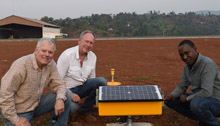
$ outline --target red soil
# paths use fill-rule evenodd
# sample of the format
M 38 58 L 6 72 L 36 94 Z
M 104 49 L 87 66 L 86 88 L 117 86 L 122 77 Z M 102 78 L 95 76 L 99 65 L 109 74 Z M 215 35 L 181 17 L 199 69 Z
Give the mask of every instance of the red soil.
M 96 70 L 97 76 L 101 76 L 106 77 L 107 81 L 111 81 L 110 69 L 115 67 L 115 81 L 119 82 L 123 85 L 158 85 L 161 89 L 164 94 L 170 93 L 177 85 L 180 79 L 183 70 L 184 64 L 179 57 L 177 47 L 180 41 L 188 38 L 179 38 L 177 39 L 132 39 L 124 40 L 126 39 L 116 40 L 96 40 L 95 46 L 93 50 L 96 54 L 98 58 L 97 63 L 97 68 Z M 33 53 L 37 41 L 17 41 L 13 42 L 0 42 L 0 79 L 9 68 L 12 62 L 21 56 Z M 162 115 L 146 116 L 137 116 L 138 120 L 132 120 L 139 122 L 148 122 L 152 123 L 156 126 L 179 126 L 183 125 L 192 126 L 198 125 L 198 122 L 193 121 L 184 117 L 177 113 L 172 110 L 165 108 Z M 199 52 L 206 56 L 212 58 L 220 67 L 220 56 L 217 55 L 220 53 L 220 38 L 189 38 L 194 41 L 196 45 Z M 99 116 L 96 108 L 93 113 L 98 117 L 98 122 L 93 124 L 84 122 L 77 118 L 75 122 L 69 125 L 92 126 L 103 126 L 107 123 L 117 122 L 117 117 L 101 117 Z M 57 43 L 57 50 L 54 58 L 57 62 L 58 57 L 64 50 L 77 44 L 77 41 L 60 41 L 55 42 Z M 43 116 L 38 118 L 34 120 L 34 126 L 42 125 Z

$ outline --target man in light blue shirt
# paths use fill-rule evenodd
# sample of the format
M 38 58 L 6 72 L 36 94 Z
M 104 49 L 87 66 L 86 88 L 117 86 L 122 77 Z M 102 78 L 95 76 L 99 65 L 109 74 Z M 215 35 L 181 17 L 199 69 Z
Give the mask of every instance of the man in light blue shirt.
M 218 120 L 215 118 L 220 116 L 220 73 L 216 64 L 213 60 L 209 58 L 204 56 L 200 53 L 198 53 L 196 47 L 192 41 L 188 40 L 184 40 L 178 45 L 179 54 L 181 58 L 186 64 L 184 68 L 184 71 L 179 84 L 175 90 L 165 97 L 165 104 L 169 107 L 173 109 L 183 115 L 194 120 L 198 120 L 200 126 L 219 126 Z M 189 86 L 192 93 L 186 93 L 186 91 Z
M 87 97 L 85 101 L 81 107 L 80 108 L 79 114 L 78 116 L 84 120 L 88 122 L 95 122 L 98 120 L 93 116 L 92 115 L 92 108 L 95 103 L 96 91 L 100 85 L 101 86 L 106 86 L 107 82 L 105 78 L 101 77 L 96 77 L 95 71 L 96 67 L 96 62 L 97 58 L 95 54 L 91 51 L 95 43 L 95 36 L 91 31 L 87 30 L 83 32 L 82 32 L 79 39 L 78 40 L 78 45 L 74 47 L 68 49 L 63 52 L 60 56 L 57 62 L 57 65 L 58 71 L 63 79 L 72 96 L 72 100 L 70 110 L 70 115 L 74 115 L 76 112 L 78 108 L 78 102 L 83 98 Z

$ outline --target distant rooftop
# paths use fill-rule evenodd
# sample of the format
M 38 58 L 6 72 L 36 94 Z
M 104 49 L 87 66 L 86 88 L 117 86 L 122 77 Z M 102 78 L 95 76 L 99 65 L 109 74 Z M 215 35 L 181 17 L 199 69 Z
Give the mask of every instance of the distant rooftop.
M 60 27 L 49 23 L 45 22 L 35 19 L 34 19 L 23 17 L 18 16 L 14 15 L 10 15 L 12 16 L 9 16 L 0 20 L 0 26 L 2 25 L 13 24 L 11 23 L 19 24 L 28 25 L 38 27 L 44 27 L 42 26 L 49 27 L 60 28 Z

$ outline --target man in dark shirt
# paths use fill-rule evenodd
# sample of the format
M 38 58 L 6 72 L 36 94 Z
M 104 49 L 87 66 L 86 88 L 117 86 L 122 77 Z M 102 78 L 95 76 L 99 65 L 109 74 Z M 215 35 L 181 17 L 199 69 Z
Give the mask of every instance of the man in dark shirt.
M 216 117 L 220 116 L 220 73 L 216 64 L 213 60 L 198 53 L 196 47 L 192 41 L 188 40 L 184 40 L 178 45 L 179 54 L 182 60 L 186 63 L 182 77 L 180 82 L 175 90 L 165 97 L 165 104 L 179 113 L 185 116 L 194 120 L 198 120 L 200 126 L 219 126 L 218 119 L 217 121 Z M 189 86 L 192 93 L 186 93 L 186 91 Z

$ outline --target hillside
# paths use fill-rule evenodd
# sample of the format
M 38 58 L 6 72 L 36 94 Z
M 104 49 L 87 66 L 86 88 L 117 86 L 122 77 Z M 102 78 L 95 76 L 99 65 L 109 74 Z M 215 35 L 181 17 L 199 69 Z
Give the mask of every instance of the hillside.
M 194 13 L 199 14 L 210 15 L 208 14 L 216 15 L 220 15 L 220 10 L 216 11 L 212 10 L 200 10 L 202 11 L 197 11 Z
M 60 26 L 62 28 L 62 32 L 68 34 L 68 38 L 77 37 L 81 31 L 88 29 L 92 30 L 96 33 L 98 37 L 132 37 L 155 36 L 192 36 L 215 35 L 220 35 L 220 15 L 214 15 L 210 14 L 206 15 L 197 14 L 193 12 L 188 12 L 184 14 L 182 13 L 176 14 L 175 12 L 171 12 L 167 14 L 154 11 L 150 11 L 149 13 L 143 14 L 136 14 L 135 12 L 131 13 L 120 13 L 116 15 L 106 14 L 93 14 L 90 16 L 82 17 L 75 19 L 68 18 L 64 19 L 55 19 L 46 16 L 41 19 L 43 21 Z

